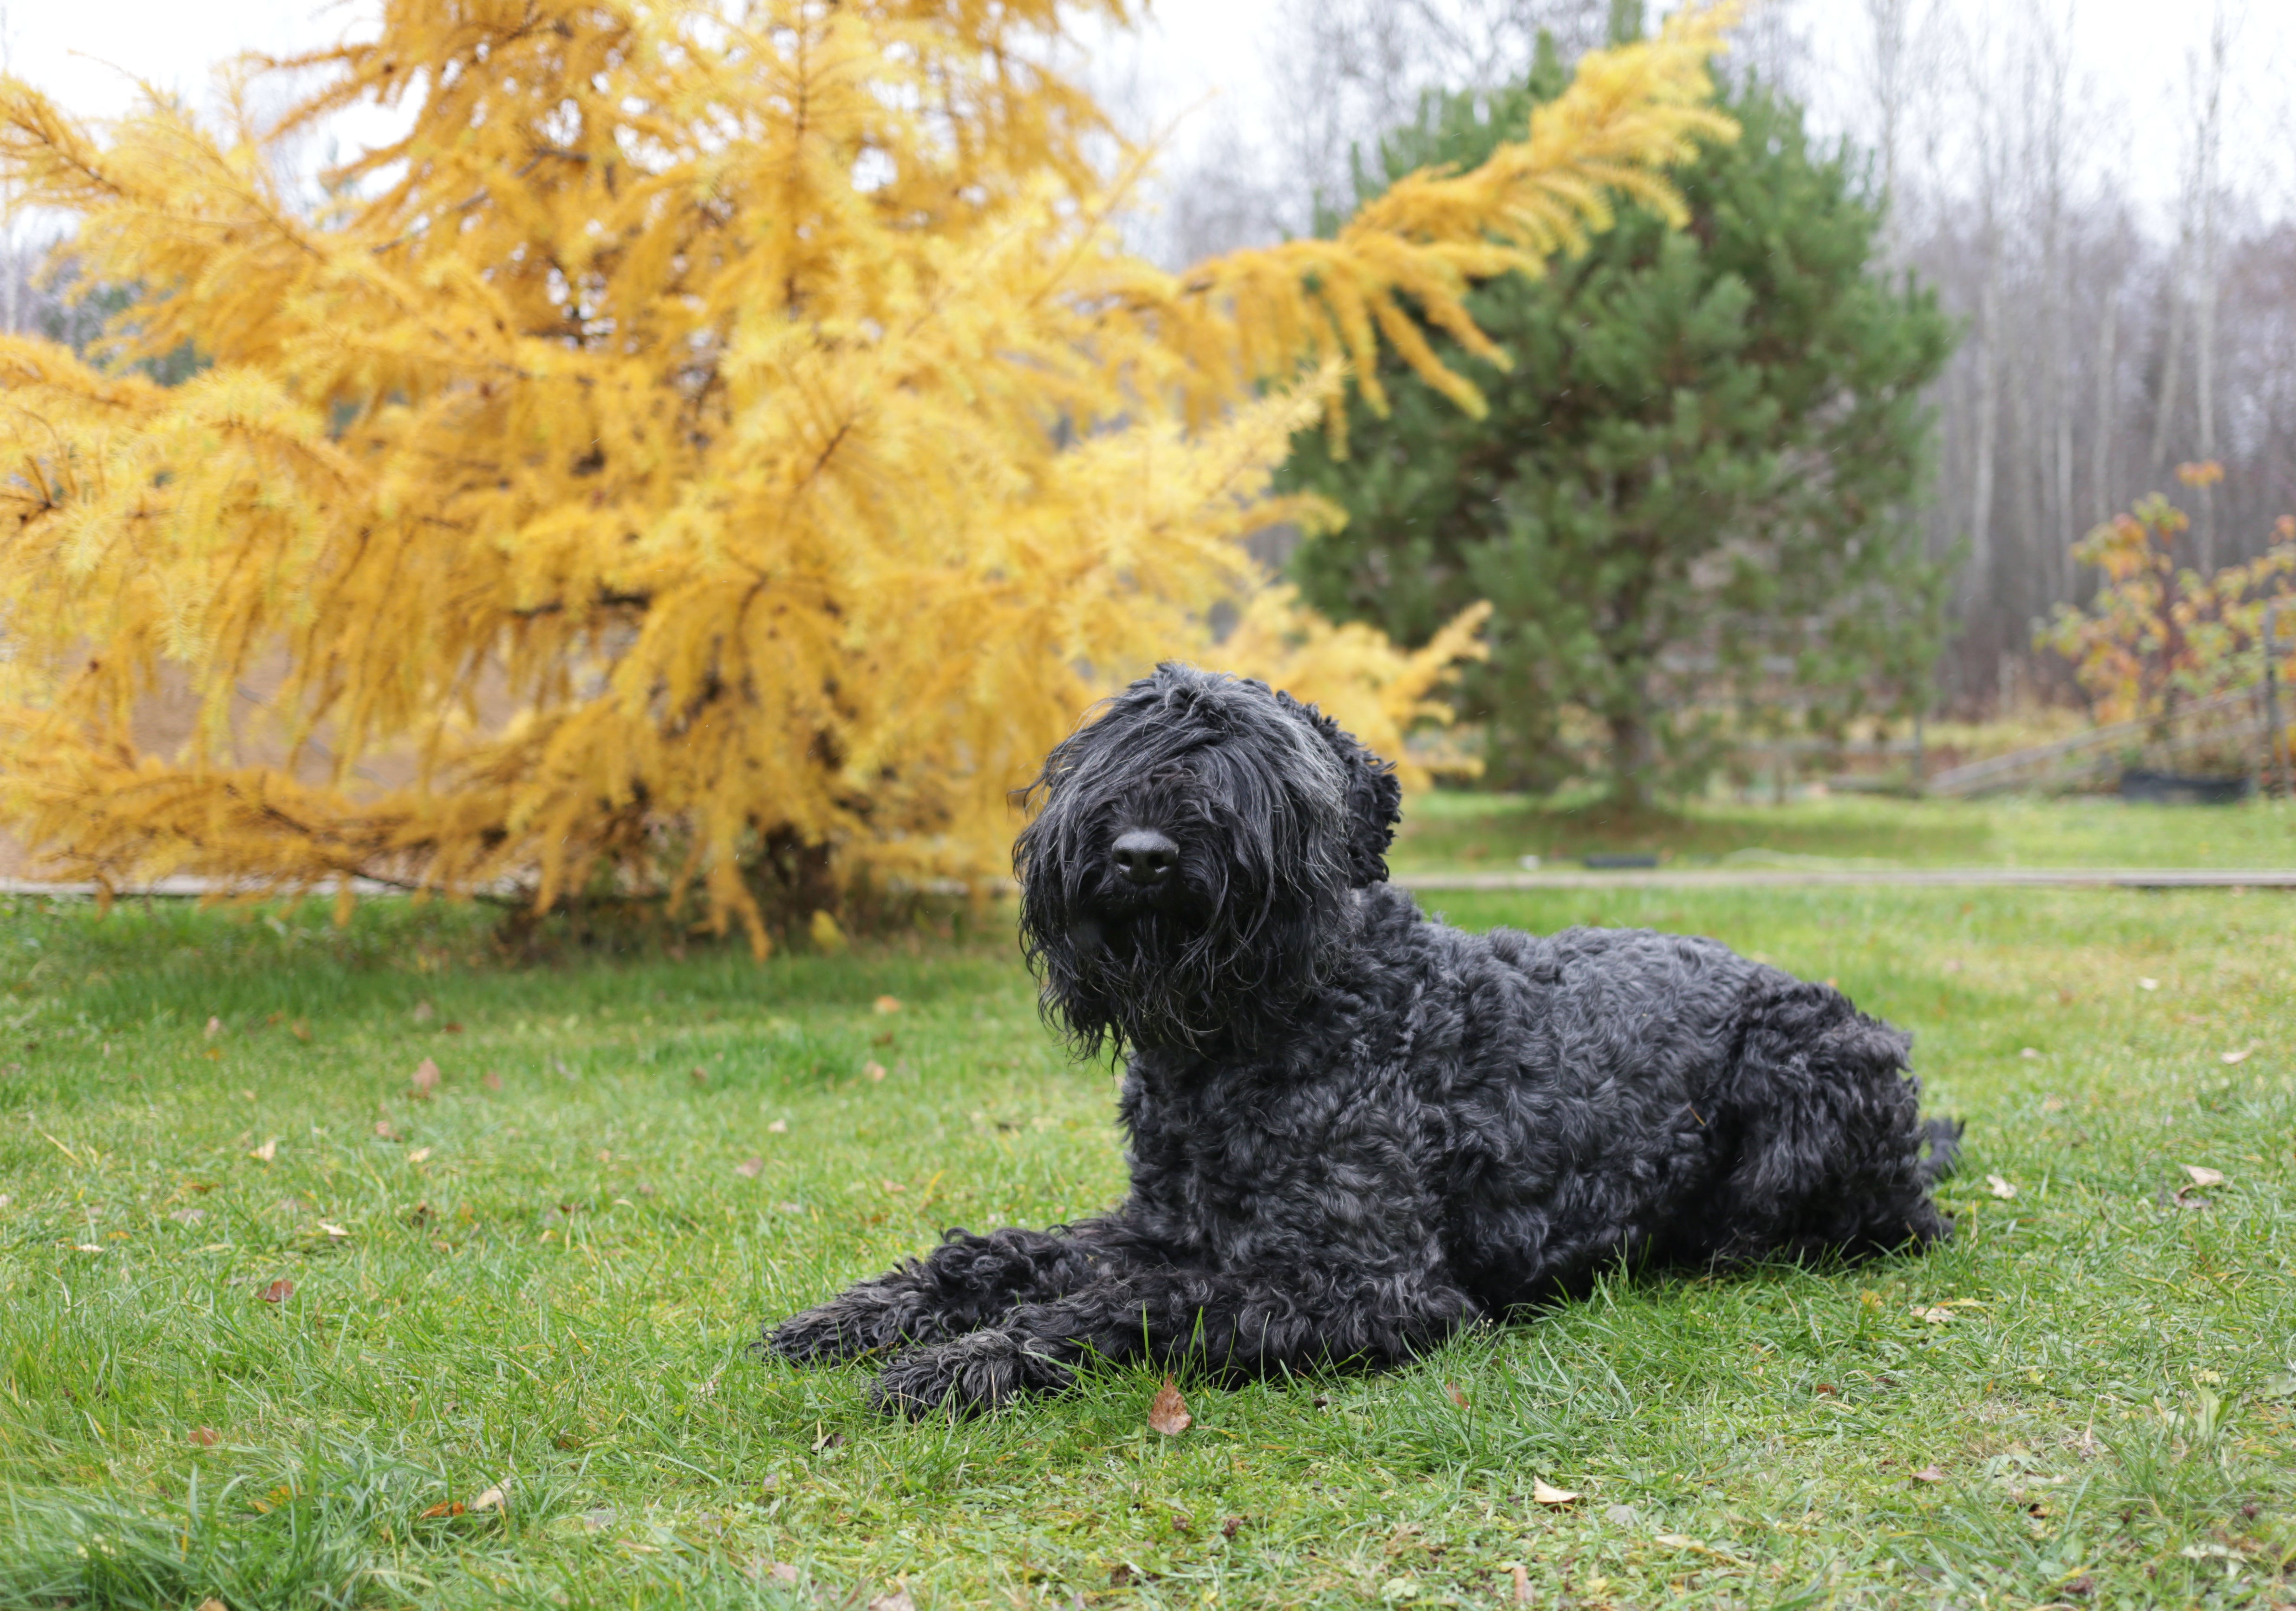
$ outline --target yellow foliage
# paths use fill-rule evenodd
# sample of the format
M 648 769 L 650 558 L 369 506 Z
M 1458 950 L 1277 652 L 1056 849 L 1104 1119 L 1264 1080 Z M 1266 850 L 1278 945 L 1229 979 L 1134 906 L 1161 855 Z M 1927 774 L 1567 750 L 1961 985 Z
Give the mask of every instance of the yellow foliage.
M 1259 678 L 1316 705 L 1374 752 L 1394 761 L 1405 789 L 1417 791 L 1431 785 L 1431 769 L 1473 770 L 1472 763 L 1450 760 L 1436 769 L 1405 749 L 1406 736 L 1423 720 L 1448 725 L 1454 711 L 1436 695 L 1452 680 L 1462 660 L 1485 658 L 1488 648 L 1477 637 L 1492 607 L 1486 602 L 1472 605 L 1440 629 L 1418 651 L 1404 652 L 1375 629 L 1359 621 L 1335 625 L 1300 603 L 1296 588 L 1281 585 L 1264 588 L 1248 603 L 1235 629 L 1217 648 L 1217 663 L 1239 674 Z
M 545 905 L 587 884 L 703 890 L 708 916 L 766 942 L 765 911 L 799 862 L 844 877 L 997 877 L 1013 825 L 1006 794 L 1097 694 L 1163 657 L 1218 661 L 1204 626 L 1213 604 L 1259 588 L 1239 539 L 1293 511 L 1266 493 L 1270 468 L 1385 341 L 1470 407 L 1480 399 L 1426 345 L 1430 324 L 1496 361 L 1459 299 L 1476 278 L 1526 271 L 1608 222 L 1612 196 L 1669 206 L 1661 168 L 1728 127 L 1703 104 L 1722 12 L 1679 15 L 1660 38 L 1588 58 L 1572 88 L 1478 169 L 1408 177 L 1332 241 L 1299 241 L 1169 275 L 1123 253 L 1109 221 L 1124 195 L 1087 158 L 1112 138 L 1088 96 L 1046 69 L 1065 24 L 1055 0 L 389 0 L 374 38 L 274 68 L 322 86 L 270 129 L 242 112 L 217 136 L 162 103 L 98 132 L 19 82 L 0 83 L 0 167 L 27 203 L 78 215 L 75 255 L 94 280 L 146 288 L 101 367 L 35 340 L 0 342 L 0 809 L 56 868 L 109 882 L 181 871 L 286 890 L 349 874 L 452 892 L 514 885 Z M 1234 646 L 1394 753 L 1472 629 L 1408 658 L 1262 594 Z M 407 136 L 339 169 L 327 217 L 299 213 L 270 166 L 274 142 L 360 102 L 408 108 Z M 197 714 L 180 748 L 139 742 L 138 709 L 159 690 Z M 213 366 L 167 390 L 122 366 L 192 341 Z

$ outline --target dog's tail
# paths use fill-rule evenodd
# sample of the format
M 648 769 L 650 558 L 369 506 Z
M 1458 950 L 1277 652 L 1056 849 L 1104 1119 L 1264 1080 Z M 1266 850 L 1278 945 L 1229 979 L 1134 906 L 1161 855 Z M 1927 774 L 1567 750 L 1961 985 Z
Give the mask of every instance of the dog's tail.
M 1933 1118 L 1924 1122 L 1921 1129 L 1927 1146 L 1927 1154 L 1919 1165 L 1920 1176 L 1925 1185 L 1931 1185 L 1953 1173 L 1959 1163 L 1961 1139 L 1964 1128 L 1964 1121 Z

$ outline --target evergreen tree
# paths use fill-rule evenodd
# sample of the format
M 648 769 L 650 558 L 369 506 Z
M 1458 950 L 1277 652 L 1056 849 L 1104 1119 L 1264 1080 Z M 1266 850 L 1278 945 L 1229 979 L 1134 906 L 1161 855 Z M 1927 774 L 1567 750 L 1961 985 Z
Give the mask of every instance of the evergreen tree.
M 1490 777 L 1513 786 L 1546 787 L 1579 771 L 1603 771 L 1623 804 L 1702 781 L 1733 714 L 1742 728 L 1834 727 L 1862 711 L 1918 707 L 1940 629 L 1942 571 L 1923 563 L 1909 506 L 1922 480 L 1932 419 L 1920 395 L 1948 358 L 1953 333 L 1927 292 L 1890 283 L 1874 259 L 1879 210 L 1847 152 L 1812 150 L 1797 106 L 1751 83 L 1725 99 L 1742 137 L 1708 144 L 1678 177 L 1690 216 L 1678 225 L 1639 206 L 1543 278 L 1491 282 L 1469 298 L 1473 319 L 1513 360 L 1503 371 L 1445 346 L 1445 361 L 1476 375 L 1489 407 L 1464 413 L 1385 359 L 1389 413 L 1353 402 L 1345 441 L 1303 432 L 1283 476 L 1292 489 L 1324 495 L 1348 518 L 1303 547 L 1294 564 L 1307 598 L 1331 615 L 1377 623 L 1402 642 L 1423 642 L 1469 601 L 1491 601 L 1490 659 L 1467 674 L 1464 711 L 1487 723 Z M 1526 85 L 1507 92 L 1436 97 L 1379 152 L 1389 174 L 1439 164 L 1469 166 L 1569 81 L 1549 43 Z M 1613 12 L 1619 32 L 1639 35 L 1638 7 Z

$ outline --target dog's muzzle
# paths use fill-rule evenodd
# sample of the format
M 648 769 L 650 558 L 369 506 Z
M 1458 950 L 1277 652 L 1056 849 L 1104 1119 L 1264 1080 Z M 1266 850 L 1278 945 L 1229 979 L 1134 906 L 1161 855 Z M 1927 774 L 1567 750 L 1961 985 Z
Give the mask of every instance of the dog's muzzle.
M 1178 861 L 1178 847 L 1167 835 L 1151 829 L 1131 829 L 1117 836 L 1110 851 L 1119 873 L 1128 884 L 1143 890 L 1154 890 L 1169 882 Z

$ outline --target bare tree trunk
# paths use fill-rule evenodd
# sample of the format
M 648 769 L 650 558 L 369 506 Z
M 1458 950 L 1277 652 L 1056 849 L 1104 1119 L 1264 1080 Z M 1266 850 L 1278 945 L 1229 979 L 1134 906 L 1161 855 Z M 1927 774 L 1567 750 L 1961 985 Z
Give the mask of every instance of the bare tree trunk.
M 2096 405 L 2092 460 L 2092 521 L 2101 524 L 2111 518 L 2116 503 L 2112 482 L 2114 439 L 2117 430 L 2118 340 L 2120 300 L 2117 293 L 2106 299 L 2100 331 L 2096 366 Z
M 2213 12 L 2203 95 L 2204 111 L 2195 136 L 2194 177 L 2201 219 L 2194 305 L 2195 390 L 2199 458 L 2214 461 L 2218 454 L 2215 416 L 2215 352 L 2218 285 L 2218 170 L 2226 60 L 2230 47 L 2229 25 L 2221 2 Z M 2211 485 L 2199 488 L 2200 518 L 2196 523 L 2200 570 L 2204 576 L 2214 574 L 2217 563 L 2216 503 Z

